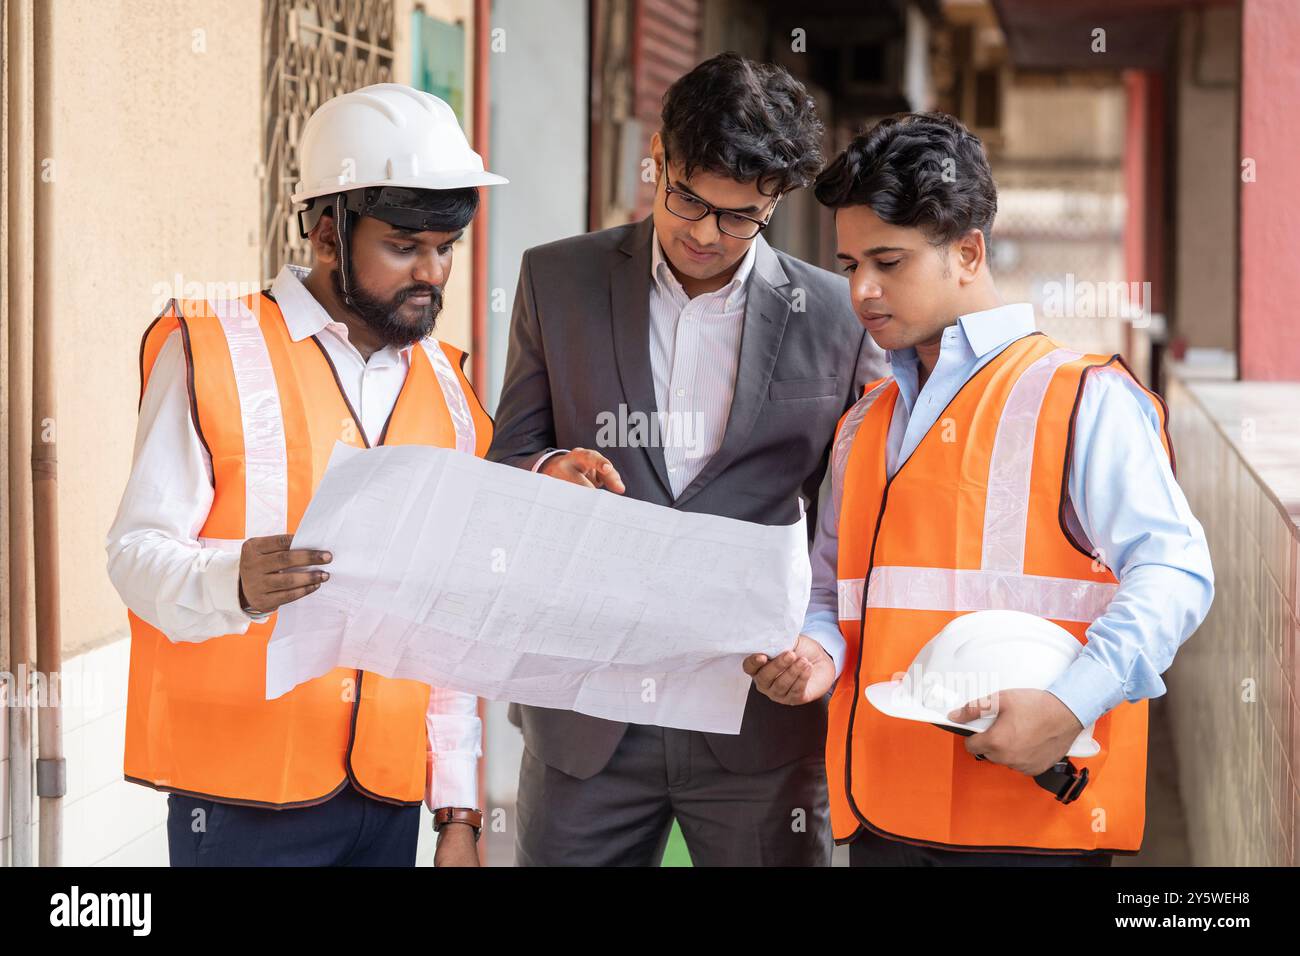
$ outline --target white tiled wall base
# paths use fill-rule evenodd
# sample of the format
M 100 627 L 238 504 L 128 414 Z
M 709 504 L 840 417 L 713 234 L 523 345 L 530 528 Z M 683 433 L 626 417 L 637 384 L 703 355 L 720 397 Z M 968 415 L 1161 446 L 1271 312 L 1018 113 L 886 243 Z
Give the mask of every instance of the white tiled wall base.
M 1291 416 L 1295 406 L 1270 399 L 1254 410 L 1248 403 L 1256 383 L 1235 383 L 1209 388 L 1173 379 L 1169 388 L 1172 434 L 1179 464 L 1178 479 L 1208 536 L 1216 578 L 1216 599 L 1207 620 L 1180 651 L 1166 678 L 1193 864 L 1300 866 L 1300 702 L 1296 646 L 1300 636 L 1300 547 L 1296 533 L 1296 511 L 1300 504 L 1287 490 L 1265 485 L 1253 463 L 1296 462 L 1300 447 L 1293 419 L 1270 421 L 1264 415 Z M 1251 439 L 1244 449 L 1238 440 L 1243 433 Z
M 63 864 L 71 866 L 167 866 L 166 794 L 123 780 L 123 765 L 129 640 L 125 637 L 63 663 L 64 738 L 68 791 L 63 804 L 64 836 Z M 0 866 L 9 864 L 7 714 L 0 712 L 0 740 L 7 742 L 0 749 Z M 422 807 L 417 865 L 432 865 L 435 842 L 430 811 Z M 34 818 L 39 821 L 39 804 L 34 798 Z M 33 853 L 39 839 L 33 826 Z
M 124 633 L 121 638 L 64 662 L 62 689 L 64 725 L 63 740 L 68 790 L 63 802 L 63 864 L 71 866 L 110 865 L 167 865 L 165 832 L 166 798 L 164 794 L 125 781 L 122 776 L 129 642 Z M 33 817 L 39 822 L 40 808 L 36 800 Z

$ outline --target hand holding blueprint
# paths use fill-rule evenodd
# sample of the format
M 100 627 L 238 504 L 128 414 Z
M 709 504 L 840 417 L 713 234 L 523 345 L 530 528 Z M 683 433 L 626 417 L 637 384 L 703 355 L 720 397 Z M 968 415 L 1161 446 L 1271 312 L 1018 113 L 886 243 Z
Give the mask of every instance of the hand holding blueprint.
M 275 698 L 340 666 L 531 705 L 572 710 L 612 720 L 738 734 L 750 681 L 740 664 L 748 653 L 778 654 L 794 645 L 806 610 L 810 580 L 805 522 L 773 528 L 716 516 L 688 513 L 578 486 L 446 449 L 412 445 L 356 449 L 340 443 L 295 535 L 294 546 L 331 550 L 330 579 L 317 592 L 280 609 L 267 653 L 267 698 Z

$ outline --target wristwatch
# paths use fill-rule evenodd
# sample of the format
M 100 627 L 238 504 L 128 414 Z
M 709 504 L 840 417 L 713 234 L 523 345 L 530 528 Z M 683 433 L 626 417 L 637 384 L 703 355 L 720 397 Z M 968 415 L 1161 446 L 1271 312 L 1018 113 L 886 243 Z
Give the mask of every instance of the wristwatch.
M 479 837 L 482 829 L 483 817 L 482 811 L 478 809 L 451 807 L 443 807 L 434 812 L 434 832 L 440 832 L 443 826 L 448 823 L 462 823 L 470 825 L 474 830 L 476 842 Z

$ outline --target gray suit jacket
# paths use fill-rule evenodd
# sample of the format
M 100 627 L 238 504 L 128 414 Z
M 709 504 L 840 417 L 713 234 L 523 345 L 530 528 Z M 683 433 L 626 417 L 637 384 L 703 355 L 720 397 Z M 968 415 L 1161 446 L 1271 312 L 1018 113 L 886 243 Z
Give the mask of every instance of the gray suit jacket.
M 652 418 L 657 407 L 648 348 L 652 221 L 647 220 L 528 249 L 523 258 L 512 320 L 506 372 L 488 459 L 530 469 L 538 456 L 553 448 L 596 447 L 617 467 L 630 497 L 688 511 L 715 514 L 765 524 L 788 524 L 799 520 L 799 495 L 815 503 L 838 419 L 860 394 L 863 383 L 886 374 L 885 358 L 855 318 L 846 279 L 772 249 L 760 235 L 749 283 L 734 397 L 721 446 L 695 479 L 674 501 L 661 447 L 598 447 L 599 413 L 616 413 L 621 403 Z M 751 687 L 740 735 L 705 734 L 718 762 L 733 772 L 752 773 L 777 767 L 823 748 L 826 728 L 825 701 L 797 707 L 777 705 Z M 521 723 L 526 746 L 547 764 L 584 780 L 600 771 L 613 754 L 628 725 L 565 711 L 527 706 L 512 708 L 511 717 Z

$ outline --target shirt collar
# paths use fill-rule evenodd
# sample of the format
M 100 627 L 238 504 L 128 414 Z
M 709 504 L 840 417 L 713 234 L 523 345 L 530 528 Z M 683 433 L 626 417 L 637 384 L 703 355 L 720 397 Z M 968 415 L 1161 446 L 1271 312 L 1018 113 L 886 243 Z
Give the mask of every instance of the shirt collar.
M 1036 330 L 1033 306 L 1028 303 L 1012 303 L 959 316 L 955 324 L 944 330 L 941 343 L 941 350 L 956 348 L 967 352 L 975 358 L 981 358 Z M 887 351 L 887 358 L 892 363 L 906 364 L 917 361 L 915 348 Z
M 335 330 L 345 341 L 349 341 L 348 328 L 345 324 L 334 320 L 302 282 L 312 270 L 299 265 L 284 264 L 271 286 L 271 294 L 280 308 L 292 340 L 297 342 L 314 335 L 331 326 L 336 326 Z M 380 352 L 391 351 L 403 356 L 408 355 L 412 346 L 406 346 L 399 350 L 386 345 Z
M 292 340 L 296 342 L 316 334 L 324 329 L 334 321 L 303 283 L 310 270 L 304 267 L 285 263 L 271 286 L 271 294 L 279 306 Z
M 1035 319 L 1033 306 L 1028 303 L 1013 303 L 959 316 L 957 324 L 975 356 L 980 358 L 1009 343 L 1035 331 Z
M 724 286 L 708 295 L 725 297 L 727 307 L 734 305 L 738 295 L 744 288 L 753 269 L 756 258 L 758 241 L 756 237 L 737 267 L 732 279 Z M 652 255 L 651 268 L 652 280 L 665 291 L 679 291 L 684 295 L 685 293 L 665 257 L 655 229 L 652 233 Z

